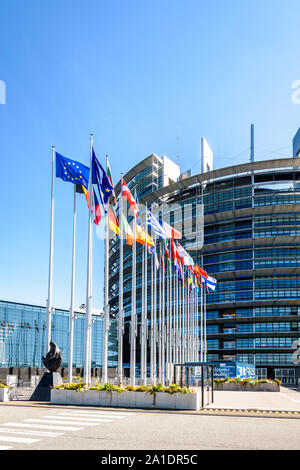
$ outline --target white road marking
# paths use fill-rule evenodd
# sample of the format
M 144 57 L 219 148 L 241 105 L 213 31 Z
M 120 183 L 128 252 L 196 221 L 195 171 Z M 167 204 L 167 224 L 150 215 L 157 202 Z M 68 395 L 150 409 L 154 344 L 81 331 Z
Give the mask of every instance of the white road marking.
M 88 421 L 86 420 L 93 422 L 110 422 L 113 420 L 111 419 L 107 419 L 111 416 L 99 417 L 92 417 L 91 415 L 85 416 L 87 415 L 77 415 L 65 413 L 61 413 L 54 417 L 63 417 L 66 419 L 71 419 L 77 421 L 81 420 L 82 421 Z M 44 419 L 44 417 L 46 418 L 50 416 L 43 416 Z
M 70 424 L 71 425 L 76 424 L 78 423 L 76 421 L 64 420 L 54 419 L 50 418 L 44 419 L 36 419 L 30 418 L 32 419 L 27 419 L 23 420 L 26 422 L 39 423 L 49 423 L 49 419 L 51 419 L 51 423 L 65 425 L 66 423 L 66 425 Z M 81 422 L 77 424 L 84 426 L 95 426 L 99 423 L 84 422 Z
M 0 446 L 0 450 L 5 450 L 12 449 L 12 447 L 10 446 Z
M 59 416 L 78 416 L 76 417 L 82 416 L 87 418 L 98 419 L 114 418 L 115 419 L 123 419 L 126 417 L 124 416 L 118 416 L 111 414 L 99 414 L 95 413 L 93 414 L 74 412 L 70 412 L 68 413 L 60 413 Z
M 4 423 L 3 426 L 21 427 L 39 429 L 57 430 L 68 431 L 78 431 L 84 429 L 81 427 L 77 427 L 71 426 L 73 427 L 65 426 L 59 426 L 43 424 L 30 424 L 20 423 L 11 422 L 7 423 Z
M 57 432 L 56 432 L 36 431 L 30 430 L 10 429 L 0 428 L 0 433 L 5 432 L 3 433 L 21 434 L 23 435 L 24 434 L 46 437 L 54 437 L 63 435 L 65 433 Z
M 295 399 L 290 397 L 289 395 L 282 392 L 281 391 L 281 395 L 283 395 L 290 400 L 294 402 L 300 403 L 300 400 Z
M 122 412 L 103 410 L 97 410 L 93 411 L 85 410 L 78 410 L 72 409 L 72 412 L 75 412 L 80 414 L 105 415 L 105 414 L 117 416 L 125 416 L 123 417 L 130 416 L 135 416 L 135 413 L 129 413 L 131 412 L 126 413 Z
M 28 444 L 35 443 L 40 441 L 40 439 L 26 438 L 17 437 L 11 436 L 1 436 L 0 434 L 0 441 L 10 442 L 21 443 L 26 443 Z

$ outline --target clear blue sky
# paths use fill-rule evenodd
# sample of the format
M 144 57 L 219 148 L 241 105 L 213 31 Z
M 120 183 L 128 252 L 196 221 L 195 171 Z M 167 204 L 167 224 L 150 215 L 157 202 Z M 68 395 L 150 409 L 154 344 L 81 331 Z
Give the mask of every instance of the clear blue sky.
M 291 155 L 291 140 L 300 125 L 300 106 L 291 103 L 292 82 L 300 79 L 299 21 L 300 13 L 300 0 L 186 0 L 111 0 L 47 0 L 12 0 L 1 4 L 0 53 L 0 79 L 7 84 L 7 103 L 0 106 L 0 147 L 2 178 L 0 205 L 1 217 L 0 244 L 0 298 L 44 305 L 47 295 L 50 197 L 51 146 L 55 145 L 60 153 L 88 164 L 89 152 L 89 134 L 93 131 L 96 152 L 103 162 L 105 154 L 109 154 L 114 179 L 152 152 L 176 158 L 176 137 L 179 133 L 182 170 L 191 168 L 195 174 L 200 168 L 199 156 L 200 138 L 205 135 L 214 151 L 216 168 L 249 160 L 249 124 L 255 123 L 256 159 L 265 159 Z M 72 185 L 56 180 L 54 286 L 53 300 L 56 306 L 69 307 L 72 223 Z M 85 201 L 81 198 L 78 211 L 78 244 L 76 306 L 85 302 L 86 252 L 87 224 Z M 94 239 L 94 307 L 101 307 L 103 286 L 103 242 Z

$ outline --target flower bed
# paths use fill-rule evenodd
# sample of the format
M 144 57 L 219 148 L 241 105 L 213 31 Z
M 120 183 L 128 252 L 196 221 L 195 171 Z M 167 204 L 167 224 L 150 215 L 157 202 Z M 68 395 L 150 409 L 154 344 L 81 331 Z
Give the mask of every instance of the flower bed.
M 216 390 L 233 391 L 261 391 L 280 392 L 280 388 L 281 382 L 278 380 L 269 380 L 265 379 L 255 380 L 250 379 L 230 378 L 225 379 L 214 379 L 214 386 Z
M 9 390 L 10 390 L 8 385 L 4 383 L 0 382 L 0 402 L 4 402 L 9 401 Z
M 84 381 L 76 384 L 72 383 L 66 384 L 56 387 L 51 390 L 51 402 L 55 404 L 81 405 L 92 406 L 135 408 L 195 410 L 200 409 L 200 393 L 192 391 L 186 388 L 181 388 L 175 384 L 168 387 L 164 387 L 160 384 L 153 386 L 149 386 L 133 387 L 129 386 L 122 388 L 108 383 L 104 385 L 98 384 L 87 387 Z

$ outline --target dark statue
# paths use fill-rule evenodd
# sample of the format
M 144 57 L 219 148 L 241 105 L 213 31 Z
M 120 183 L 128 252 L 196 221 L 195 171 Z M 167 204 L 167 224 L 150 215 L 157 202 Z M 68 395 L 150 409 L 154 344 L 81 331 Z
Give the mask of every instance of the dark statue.
M 43 363 L 45 367 L 50 371 L 48 372 L 56 372 L 59 368 L 61 366 L 62 360 L 62 355 L 60 350 L 56 344 L 52 340 L 50 343 L 50 349 L 46 355 L 42 357 Z
M 31 401 L 51 401 L 51 389 L 56 386 L 63 384 L 62 379 L 60 375 L 57 371 L 61 365 L 62 361 L 62 354 L 55 342 L 51 341 L 50 344 L 50 348 L 47 354 L 42 357 L 43 363 L 47 371 L 45 371 L 43 376 L 34 391 L 30 398 Z

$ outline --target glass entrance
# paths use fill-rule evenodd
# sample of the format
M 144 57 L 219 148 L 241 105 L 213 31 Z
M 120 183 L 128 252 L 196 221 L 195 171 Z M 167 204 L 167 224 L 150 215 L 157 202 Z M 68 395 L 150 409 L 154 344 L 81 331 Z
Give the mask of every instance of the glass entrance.
M 296 384 L 295 369 L 275 369 L 275 378 L 281 380 L 281 381 L 283 385 L 285 384 L 292 385 Z

